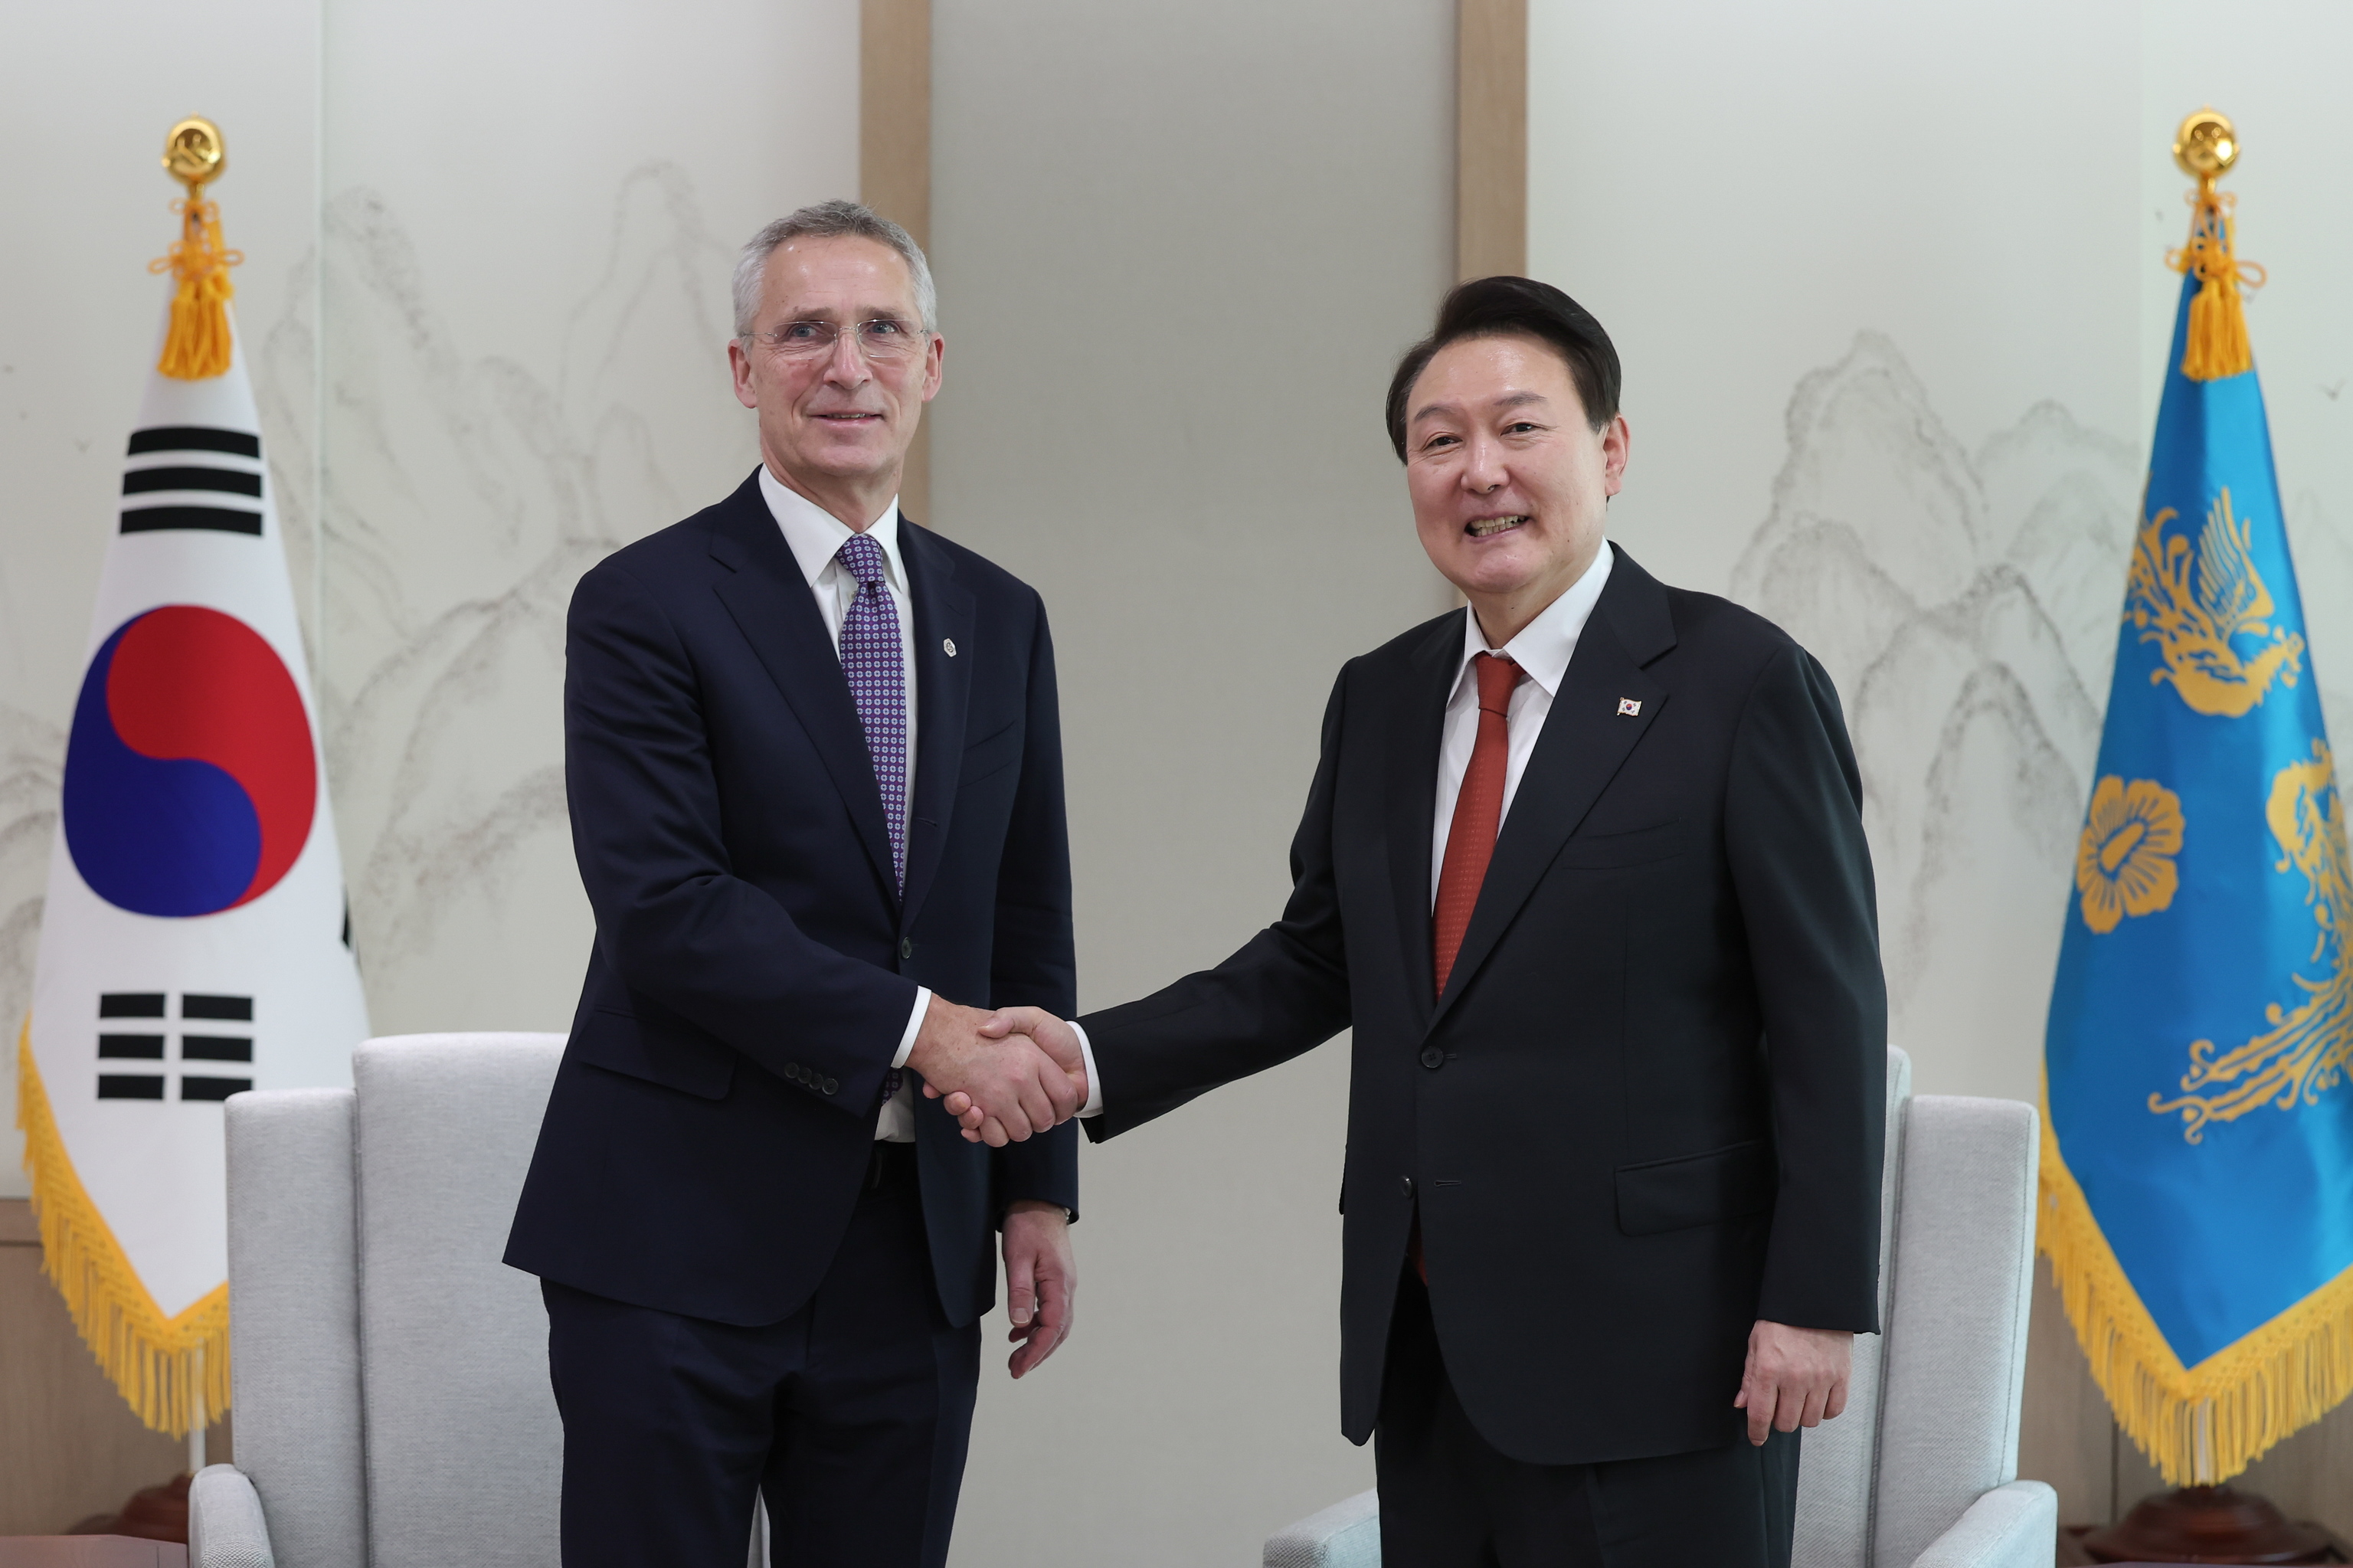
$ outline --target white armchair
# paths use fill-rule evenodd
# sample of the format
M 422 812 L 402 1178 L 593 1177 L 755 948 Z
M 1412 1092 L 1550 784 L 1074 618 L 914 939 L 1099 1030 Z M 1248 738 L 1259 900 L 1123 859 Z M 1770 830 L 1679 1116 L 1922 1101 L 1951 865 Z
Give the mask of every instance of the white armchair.
M 353 1055 L 355 1089 L 246 1093 L 226 1106 L 237 1466 L 212 1465 L 196 1476 L 190 1493 L 191 1568 L 519 1568 L 556 1563 L 562 1433 L 548 1379 L 545 1315 L 535 1281 L 500 1261 L 564 1043 L 561 1034 L 426 1034 L 368 1041 Z M 764 1520 L 754 1519 L 751 1563 L 765 1563 Z
M 2033 1243 L 2039 1136 L 2036 1111 L 2017 1101 L 1909 1095 L 1909 1057 L 1889 1051 L 1887 1154 L 1883 1208 L 1882 1335 L 1857 1338 L 1851 1404 L 1843 1416 L 1804 1436 L 1793 1562 L 1800 1568 L 2048 1568 L 2056 1553 L 2057 1497 L 2047 1484 L 2016 1479 Z M 1293 1524 L 1265 1542 L 1264 1568 L 1380 1568 L 1377 1499 L 1369 1490 Z

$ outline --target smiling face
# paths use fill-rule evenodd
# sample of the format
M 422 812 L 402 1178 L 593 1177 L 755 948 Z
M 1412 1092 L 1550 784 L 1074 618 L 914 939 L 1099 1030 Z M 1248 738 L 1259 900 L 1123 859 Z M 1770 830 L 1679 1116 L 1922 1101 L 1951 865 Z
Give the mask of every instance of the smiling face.
M 1602 546 L 1607 499 L 1620 490 L 1630 436 L 1622 414 L 1592 430 L 1566 359 L 1539 338 L 1516 335 L 1464 339 L 1436 353 L 1409 389 L 1405 407 L 1407 477 L 1419 535 L 1432 564 L 1469 599 L 1492 647 L 1503 645 L 1579 578 Z
M 906 452 L 917 430 L 923 407 L 939 389 L 944 344 L 938 334 L 927 334 L 923 352 L 894 360 L 871 358 L 860 348 L 854 324 L 888 317 L 923 334 L 911 270 L 895 250 L 860 236 L 797 238 L 777 248 L 765 262 L 754 334 L 774 334 L 793 323 L 818 322 L 839 328 L 829 354 L 797 359 L 777 351 L 765 335 L 730 343 L 730 358 L 738 401 L 757 411 L 762 460 L 779 480 L 857 529 L 866 526 L 898 491 Z

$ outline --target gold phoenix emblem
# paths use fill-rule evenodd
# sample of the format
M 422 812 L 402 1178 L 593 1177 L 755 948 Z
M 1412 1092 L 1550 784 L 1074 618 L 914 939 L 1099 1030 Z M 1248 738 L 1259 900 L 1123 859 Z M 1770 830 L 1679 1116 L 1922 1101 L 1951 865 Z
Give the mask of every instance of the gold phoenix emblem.
M 2275 775 L 2266 804 L 2266 822 L 2284 854 L 2274 870 L 2304 875 L 2316 931 L 2312 960 L 2326 963 L 2322 980 L 2292 977 L 2306 999 L 2292 1014 L 2275 1001 L 2264 1010 L 2270 1029 L 2221 1055 L 2211 1039 L 2191 1043 L 2189 1069 L 2180 1079 L 2181 1097 L 2148 1096 L 2151 1113 L 2180 1115 L 2187 1142 L 2199 1144 L 2209 1123 L 2233 1121 L 2265 1104 L 2288 1111 L 2341 1083 L 2353 1052 L 2353 971 L 2342 924 L 2348 912 L 2347 829 L 2327 742 L 2315 739 L 2312 761 L 2291 764 Z
M 2164 532 L 2176 512 L 2167 507 L 2147 521 L 2138 532 L 2128 574 L 2125 619 L 2139 630 L 2141 641 L 2158 643 L 2165 667 L 2152 673 L 2152 683 L 2170 682 L 2191 710 L 2209 715 L 2242 717 L 2263 700 L 2275 678 L 2292 687 L 2298 678 L 2305 642 L 2300 634 L 2269 624 L 2276 607 L 2250 555 L 2250 526 L 2232 516 L 2230 491 L 2224 487 L 2212 504 L 2193 556 L 2189 539 Z M 2251 656 L 2242 656 L 2240 639 L 2268 638 Z
M 2176 860 L 2183 842 L 2185 821 L 2178 795 L 2155 781 L 2108 776 L 2098 780 L 2079 842 L 2075 874 L 2084 921 L 2096 934 L 2113 931 L 2126 916 L 2141 916 L 2168 908 L 2179 885 Z

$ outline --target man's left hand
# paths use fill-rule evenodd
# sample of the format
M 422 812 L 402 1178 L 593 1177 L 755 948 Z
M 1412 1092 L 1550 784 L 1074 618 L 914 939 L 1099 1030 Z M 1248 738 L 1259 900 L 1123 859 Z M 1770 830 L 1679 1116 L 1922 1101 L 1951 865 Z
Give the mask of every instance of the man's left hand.
M 1747 1412 L 1747 1435 L 1752 1445 L 1762 1446 L 1772 1428 L 1787 1433 L 1838 1416 L 1845 1408 L 1849 1388 L 1853 1335 L 1851 1331 L 1797 1328 L 1759 1319 L 1752 1329 L 1741 1389 L 1733 1404 Z
M 1012 1377 L 1018 1379 L 1043 1362 L 1069 1337 L 1074 1319 L 1075 1266 L 1065 1210 L 1058 1204 L 1018 1199 L 1008 1206 L 1002 1227 L 1004 1257 L 1007 1270 L 1009 1340 L 1018 1346 L 1008 1362 Z

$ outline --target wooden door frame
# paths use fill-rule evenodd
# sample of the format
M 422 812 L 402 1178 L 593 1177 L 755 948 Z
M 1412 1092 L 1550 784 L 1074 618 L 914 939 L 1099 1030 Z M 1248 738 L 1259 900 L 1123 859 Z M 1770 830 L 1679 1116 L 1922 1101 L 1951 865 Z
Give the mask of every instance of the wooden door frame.
M 928 253 L 931 205 L 932 0 L 860 0 L 860 201 L 898 224 Z M 929 451 L 930 419 L 926 418 L 910 449 L 901 487 L 902 509 L 921 523 L 932 526 Z
M 1526 270 L 1527 193 L 1527 0 L 1458 0 L 1456 80 L 1456 262 L 1458 281 L 1499 274 L 1524 275 Z

